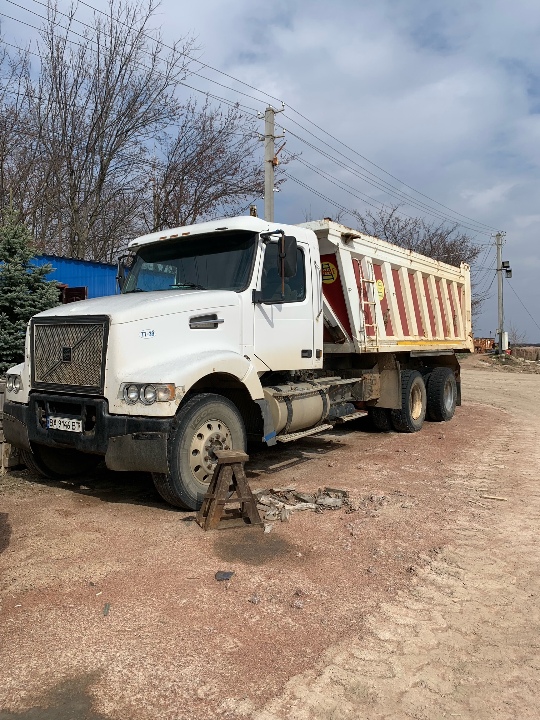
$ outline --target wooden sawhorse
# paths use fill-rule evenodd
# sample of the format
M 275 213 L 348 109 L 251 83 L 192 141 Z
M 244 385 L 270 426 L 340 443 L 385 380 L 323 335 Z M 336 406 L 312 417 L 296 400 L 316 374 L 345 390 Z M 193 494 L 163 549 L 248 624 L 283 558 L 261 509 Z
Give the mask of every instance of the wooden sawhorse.
M 196 521 L 204 530 L 221 529 L 246 525 L 254 526 L 263 524 L 257 509 L 257 503 L 245 476 L 244 465 L 249 459 L 248 455 L 242 451 L 222 450 L 216 450 L 215 454 L 218 459 L 208 490 L 204 497 L 202 505 L 196 516 Z M 232 504 L 237 507 L 225 507 Z

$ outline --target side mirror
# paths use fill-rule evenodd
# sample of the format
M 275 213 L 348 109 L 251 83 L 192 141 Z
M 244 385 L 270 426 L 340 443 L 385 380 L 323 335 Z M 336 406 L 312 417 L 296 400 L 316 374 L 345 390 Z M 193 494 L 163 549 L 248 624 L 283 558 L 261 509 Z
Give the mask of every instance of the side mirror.
M 297 241 L 295 237 L 282 235 L 278 242 L 278 270 L 280 277 L 287 278 L 294 277 L 297 272 Z
M 116 278 L 120 291 L 122 291 L 126 280 L 130 270 L 133 264 L 134 258 L 133 254 L 129 253 L 119 257 L 117 263 L 117 273 Z

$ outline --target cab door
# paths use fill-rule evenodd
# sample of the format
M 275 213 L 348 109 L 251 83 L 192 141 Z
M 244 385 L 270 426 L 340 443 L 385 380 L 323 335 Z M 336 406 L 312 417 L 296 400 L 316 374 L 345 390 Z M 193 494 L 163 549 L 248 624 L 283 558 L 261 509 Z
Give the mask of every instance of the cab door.
M 266 244 L 259 285 L 260 293 L 254 308 L 254 352 L 258 371 L 308 369 L 318 366 L 314 344 L 314 326 L 310 248 L 307 244 L 298 243 L 297 252 L 297 271 L 294 277 L 286 278 L 283 284 L 278 269 L 278 242 L 270 242 Z

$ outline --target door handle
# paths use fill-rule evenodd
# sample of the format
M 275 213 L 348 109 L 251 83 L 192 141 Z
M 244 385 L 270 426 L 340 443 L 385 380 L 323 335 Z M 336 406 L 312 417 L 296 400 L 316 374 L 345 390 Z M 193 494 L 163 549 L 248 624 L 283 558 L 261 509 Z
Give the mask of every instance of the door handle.
M 224 319 L 219 319 L 215 313 L 211 315 L 203 315 L 190 318 L 189 325 L 191 329 L 216 329 L 218 325 L 224 323 Z

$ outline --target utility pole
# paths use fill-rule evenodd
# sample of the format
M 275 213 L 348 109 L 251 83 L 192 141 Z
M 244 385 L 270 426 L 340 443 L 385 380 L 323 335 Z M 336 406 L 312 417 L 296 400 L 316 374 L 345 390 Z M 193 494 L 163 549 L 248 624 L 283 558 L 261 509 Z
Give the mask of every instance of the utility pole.
M 274 145 L 276 137 L 283 137 L 283 135 L 275 136 L 275 114 L 284 110 L 276 110 L 269 105 L 266 110 L 264 116 L 265 121 L 264 148 L 264 162 L 265 174 L 264 197 L 264 219 L 270 222 L 274 222 L 274 194 L 275 190 L 274 181 L 274 172 L 278 162 L 277 156 Z
M 502 356 L 504 350 L 503 345 L 504 321 L 503 290 L 503 274 L 502 249 L 503 239 L 506 233 L 502 232 L 497 232 L 495 235 L 497 256 L 496 257 L 496 261 L 498 288 L 498 331 L 499 335 L 498 340 L 498 344 L 499 356 Z

